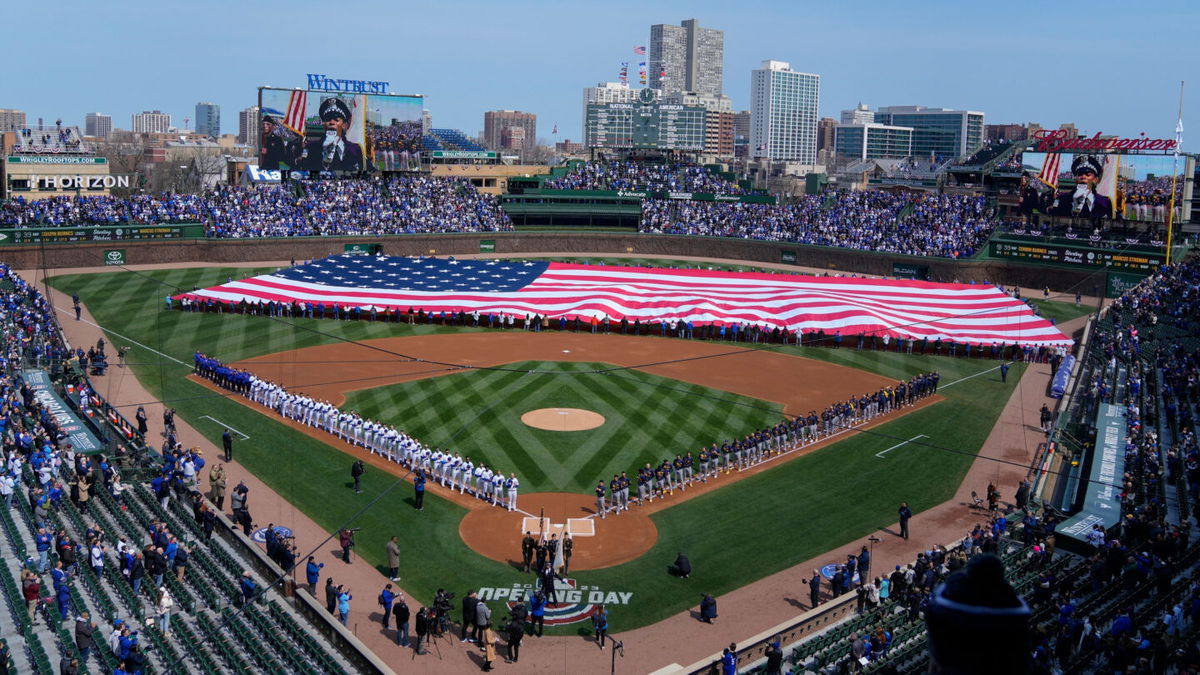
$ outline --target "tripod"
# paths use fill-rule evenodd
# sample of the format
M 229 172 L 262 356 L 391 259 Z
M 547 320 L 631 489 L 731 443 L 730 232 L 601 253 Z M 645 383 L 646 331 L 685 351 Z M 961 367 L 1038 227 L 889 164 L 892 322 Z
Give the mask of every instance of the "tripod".
M 615 665 L 618 649 L 622 658 L 624 658 L 624 648 L 623 641 L 614 640 L 612 645 L 611 666 L 610 673 L 615 674 Z
M 444 639 L 444 635 L 442 632 L 431 630 L 424 637 L 424 641 L 421 646 L 427 650 L 428 646 L 432 645 L 439 660 L 444 660 L 440 648 L 440 639 Z M 416 655 L 429 653 L 427 651 L 418 652 L 415 648 L 410 656 L 410 661 L 415 660 Z

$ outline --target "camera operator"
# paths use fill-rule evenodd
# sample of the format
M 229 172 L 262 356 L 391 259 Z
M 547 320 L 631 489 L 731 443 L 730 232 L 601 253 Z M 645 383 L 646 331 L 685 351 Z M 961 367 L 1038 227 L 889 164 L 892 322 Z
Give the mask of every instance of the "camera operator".
M 417 638 L 415 649 L 417 654 L 424 654 L 427 641 L 427 635 L 430 629 L 430 616 L 428 607 L 421 607 L 416 615 L 415 624 L 415 630 Z
M 448 592 L 443 589 L 438 589 L 435 595 L 434 604 L 434 611 L 436 619 L 436 623 L 432 628 L 435 633 L 440 636 L 447 630 L 449 615 L 452 609 L 452 601 L 456 595 L 452 592 Z
M 544 617 L 547 600 L 545 595 L 540 589 L 533 594 L 531 601 L 531 618 L 532 616 L 531 635 L 536 629 L 536 634 L 541 637 L 544 631 Z
M 339 543 L 342 549 L 342 555 L 343 561 L 347 564 L 351 564 L 351 558 L 350 553 L 351 549 L 354 545 L 353 536 L 360 528 L 344 528 L 339 533 Z

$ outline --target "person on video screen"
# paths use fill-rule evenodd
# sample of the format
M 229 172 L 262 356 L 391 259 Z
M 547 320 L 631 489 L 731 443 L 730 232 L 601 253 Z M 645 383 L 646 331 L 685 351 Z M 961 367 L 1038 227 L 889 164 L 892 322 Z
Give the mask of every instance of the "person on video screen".
M 1076 183 L 1074 191 L 1058 191 L 1046 212 L 1050 215 L 1055 216 L 1090 218 L 1109 218 L 1112 214 L 1112 203 L 1109 197 L 1096 193 L 1096 187 L 1103 176 L 1104 161 L 1100 155 L 1074 155 L 1072 170 Z
M 281 162 L 290 163 L 294 155 L 295 145 L 289 143 L 288 132 L 280 127 L 275 119 L 270 116 L 263 116 L 262 121 L 262 137 L 260 151 L 260 168 L 264 170 L 279 170 Z
M 321 102 L 319 112 L 325 131 L 324 136 L 306 142 L 300 162 L 301 168 L 311 171 L 358 171 L 362 169 L 363 157 L 362 150 L 359 144 L 347 140 L 346 135 L 352 119 L 349 107 L 343 100 L 336 98 L 329 98 Z

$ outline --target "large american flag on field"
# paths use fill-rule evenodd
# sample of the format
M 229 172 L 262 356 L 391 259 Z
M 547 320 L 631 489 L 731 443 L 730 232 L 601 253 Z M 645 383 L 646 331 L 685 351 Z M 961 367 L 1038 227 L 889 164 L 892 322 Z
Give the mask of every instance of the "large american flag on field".
M 222 303 L 257 302 L 297 302 L 395 310 L 460 311 L 589 319 L 593 317 L 630 320 L 755 325 L 850 336 L 860 333 L 981 343 L 1071 344 L 1071 340 L 1048 321 L 1035 316 L 1029 306 L 991 285 L 953 284 L 932 282 L 679 269 L 602 266 L 548 262 L 342 255 L 177 296 L 194 300 L 213 299 Z

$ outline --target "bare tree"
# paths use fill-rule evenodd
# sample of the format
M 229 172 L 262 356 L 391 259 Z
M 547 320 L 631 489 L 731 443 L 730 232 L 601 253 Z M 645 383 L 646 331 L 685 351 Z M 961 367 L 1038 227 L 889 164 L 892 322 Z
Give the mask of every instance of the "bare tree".
M 131 134 L 129 140 L 112 140 L 97 147 L 98 155 L 105 157 L 108 161 L 110 174 L 119 175 L 131 175 L 130 188 L 116 188 L 112 190 L 113 194 L 120 197 L 137 192 L 145 182 L 146 166 L 149 161 L 149 154 L 147 144 L 141 139 Z

